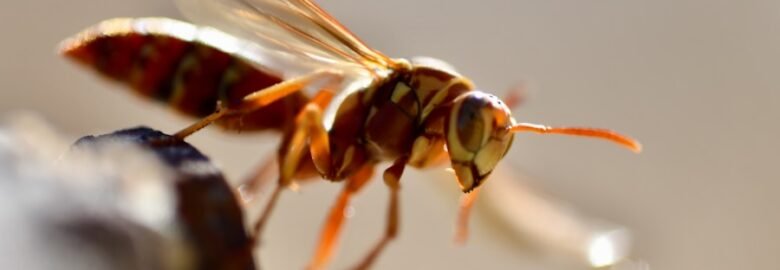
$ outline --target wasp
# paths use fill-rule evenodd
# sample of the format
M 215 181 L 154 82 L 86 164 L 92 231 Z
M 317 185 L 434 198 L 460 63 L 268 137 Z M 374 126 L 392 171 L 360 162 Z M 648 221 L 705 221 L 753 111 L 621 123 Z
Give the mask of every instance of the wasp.
M 254 237 L 257 242 L 281 193 L 297 181 L 317 177 L 345 184 L 327 218 L 309 268 L 318 269 L 326 267 L 339 237 L 344 219 L 343 213 L 353 196 L 371 179 L 376 167 L 388 160 L 391 164 L 381 174 L 390 193 L 385 233 L 355 268 L 369 268 L 385 247 L 398 234 L 400 180 L 407 166 L 425 168 L 448 162 L 464 194 L 460 212 L 466 217 L 479 188 L 511 147 L 514 134 L 520 132 L 573 135 L 606 139 L 639 153 L 641 146 L 635 140 L 606 129 L 571 127 L 552 127 L 515 121 L 507 104 L 495 96 L 477 89 L 473 82 L 443 61 L 430 58 L 399 59 L 391 58 L 368 46 L 314 2 L 309 0 L 178 0 L 177 4 L 186 17 L 201 26 L 165 18 L 120 18 L 104 21 L 65 41 L 61 47 L 63 54 L 97 70 L 101 74 L 129 85 L 137 94 L 164 102 L 182 113 L 201 119 L 173 135 L 180 140 L 213 123 L 227 129 L 244 131 L 275 130 L 282 133 L 283 139 L 275 159 L 279 170 L 278 183 L 254 228 Z M 459 222 L 460 231 L 465 231 L 465 222 Z

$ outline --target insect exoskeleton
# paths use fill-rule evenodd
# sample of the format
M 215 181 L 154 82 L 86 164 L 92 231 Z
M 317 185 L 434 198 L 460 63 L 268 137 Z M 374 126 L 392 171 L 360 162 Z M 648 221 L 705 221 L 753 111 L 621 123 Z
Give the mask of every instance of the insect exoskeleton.
M 510 128 L 514 123 L 509 108 L 497 97 L 474 89 L 473 83 L 459 74 L 448 64 L 440 60 L 426 57 L 424 58 L 412 58 L 411 62 L 391 75 L 390 79 L 375 90 L 367 91 L 367 96 L 371 105 L 365 127 L 366 146 L 373 156 L 393 160 L 402 155 L 409 155 L 408 164 L 417 167 L 424 167 L 440 163 L 448 155 L 459 182 L 464 192 L 468 192 L 479 186 L 509 149 L 513 138 Z M 400 59 L 398 63 L 407 63 Z
M 151 98 L 164 103 L 179 112 L 196 117 L 204 117 L 216 111 L 218 101 L 228 105 L 240 103 L 245 96 L 257 90 L 266 88 L 283 81 L 283 72 L 258 65 L 246 57 L 231 51 L 226 47 L 242 45 L 240 41 L 214 29 L 198 27 L 188 23 L 165 18 L 114 18 L 99 23 L 62 42 L 59 48 L 62 54 L 108 78 L 126 85 L 139 96 Z M 293 93 L 272 103 L 245 114 L 221 117 L 217 123 L 224 128 L 243 131 L 283 129 L 289 128 L 295 115 L 307 101 L 307 97 L 301 93 Z
M 634 140 L 608 130 L 588 128 L 552 127 L 514 122 L 507 105 L 496 97 L 474 89 L 474 84 L 443 61 L 423 57 L 410 60 L 392 59 L 368 46 L 311 0 L 177 0 L 179 8 L 192 20 L 204 26 L 163 18 L 124 18 L 107 20 L 64 42 L 63 53 L 95 69 L 101 74 L 130 86 L 141 96 L 155 98 L 184 113 L 202 119 L 172 135 L 176 139 L 183 139 L 211 123 L 235 130 L 278 130 L 283 137 L 279 150 L 255 175 L 264 176 L 266 169 L 278 164 L 278 183 L 254 228 L 254 241 L 260 241 L 260 234 L 282 191 L 298 180 L 315 176 L 345 182 L 323 228 L 320 241 L 309 267 L 315 270 L 326 267 L 341 231 L 345 211 L 351 199 L 370 179 L 380 161 L 393 161 L 381 174 L 390 192 L 386 230 L 375 246 L 356 266 L 361 269 L 368 268 L 391 239 L 396 236 L 398 228 L 400 179 L 406 166 L 427 167 L 449 161 L 463 191 L 467 193 L 458 228 L 465 228 L 465 217 L 478 189 L 511 147 L 514 133 L 524 131 L 585 136 L 611 140 L 636 151 L 641 148 Z M 249 194 L 265 177 L 253 177 L 244 187 Z
M 447 136 L 447 145 L 453 169 L 464 192 L 469 192 L 480 185 L 505 155 L 511 146 L 514 136 L 510 129 L 514 123 L 508 107 L 497 97 L 480 91 L 473 91 L 459 96 L 455 101 L 445 128 Z

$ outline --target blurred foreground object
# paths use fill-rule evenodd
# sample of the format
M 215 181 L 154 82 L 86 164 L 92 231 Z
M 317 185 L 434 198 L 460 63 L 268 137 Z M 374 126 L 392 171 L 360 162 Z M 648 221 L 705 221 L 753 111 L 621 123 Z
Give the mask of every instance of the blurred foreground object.
M 57 153 L 68 145 L 38 120 L 26 118 L 0 123 L 0 228 L 6 235 L 0 245 L 0 269 L 254 269 L 250 240 L 244 228 L 242 213 L 235 196 L 220 172 L 199 152 L 184 142 L 171 140 L 167 135 L 148 128 L 135 128 L 106 135 L 81 138 L 66 155 L 56 160 Z

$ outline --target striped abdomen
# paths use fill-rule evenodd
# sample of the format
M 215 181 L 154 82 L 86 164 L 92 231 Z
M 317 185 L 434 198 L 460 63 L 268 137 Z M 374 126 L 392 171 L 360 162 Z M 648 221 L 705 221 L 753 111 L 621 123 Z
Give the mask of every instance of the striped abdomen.
M 83 32 L 63 45 L 63 54 L 94 69 L 107 77 L 125 83 L 142 96 L 153 98 L 166 103 L 181 112 L 198 118 L 214 112 L 218 101 L 235 104 L 248 94 L 280 82 L 282 77 L 261 69 L 234 55 L 217 48 L 219 40 L 203 40 L 201 29 L 188 24 L 170 20 L 153 19 L 115 19 L 104 22 Z M 296 112 L 300 110 L 307 99 L 303 94 L 297 93 L 277 101 L 256 111 L 244 115 L 225 118 L 219 122 L 224 128 L 245 130 L 282 129 L 291 123 Z

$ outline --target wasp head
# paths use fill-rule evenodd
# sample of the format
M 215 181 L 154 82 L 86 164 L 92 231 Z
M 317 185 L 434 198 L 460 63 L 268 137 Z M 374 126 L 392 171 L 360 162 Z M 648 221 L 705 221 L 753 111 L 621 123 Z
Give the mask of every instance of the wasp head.
M 469 91 L 456 98 L 448 119 L 445 123 L 446 141 L 447 148 L 450 156 L 452 167 L 463 191 L 468 192 L 479 186 L 483 181 L 493 170 L 497 164 L 505 155 L 513 141 L 513 135 L 510 129 L 514 123 L 508 107 L 498 97 L 478 91 Z
M 552 127 L 528 123 L 515 123 L 506 104 L 495 96 L 478 91 L 471 91 L 462 94 L 455 99 L 451 108 L 448 119 L 445 123 L 446 143 L 453 169 L 464 192 L 469 192 L 478 187 L 493 170 L 497 164 L 505 155 L 512 143 L 514 133 L 521 132 L 531 132 L 543 134 L 557 134 L 596 138 L 613 142 L 637 153 L 641 152 L 642 147 L 640 143 L 629 137 L 607 129 L 584 127 Z

